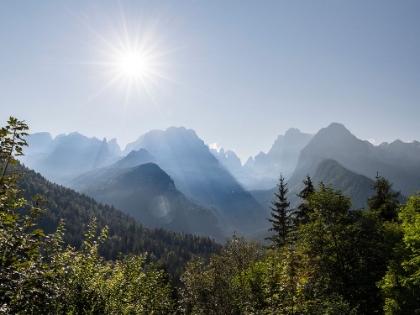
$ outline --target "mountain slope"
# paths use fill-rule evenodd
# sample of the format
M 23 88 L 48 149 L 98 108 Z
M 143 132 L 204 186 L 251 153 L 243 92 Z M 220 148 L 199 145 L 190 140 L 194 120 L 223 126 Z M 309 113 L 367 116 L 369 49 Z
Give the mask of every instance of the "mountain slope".
M 252 197 L 219 162 L 210 152 L 209 149 L 193 130 L 182 128 L 171 127 L 164 131 L 154 130 L 142 136 L 136 141 L 127 146 L 125 152 L 143 148 L 156 158 L 158 165 L 171 176 L 179 190 L 203 204 L 217 207 L 219 220 L 225 223 L 228 231 L 236 230 L 242 233 L 246 233 L 251 229 L 258 227 L 265 226 L 266 222 L 262 218 L 264 211 Z
M 64 187 L 52 183 L 39 174 L 22 166 L 18 169 L 25 174 L 19 182 L 20 188 L 26 191 L 25 195 L 28 199 L 38 193 L 50 202 L 45 205 L 46 212 L 39 225 L 47 233 L 53 233 L 62 218 L 66 225 L 66 232 L 64 236 L 64 241 L 72 246 L 79 247 L 83 239 L 86 228 L 93 218 L 97 218 L 98 230 L 105 226 L 109 227 L 108 239 L 100 247 L 100 253 L 107 259 L 116 259 L 119 253 L 148 253 L 148 261 L 152 261 L 168 270 L 176 280 L 182 271 L 185 263 L 194 255 L 198 255 L 208 258 L 211 253 L 220 251 L 221 246 L 207 237 L 200 237 L 189 234 L 181 234 L 160 229 L 152 229 L 146 227 L 129 215 L 118 210 L 111 206 L 96 202 L 91 198 Z
M 114 166 L 94 175 L 86 174 L 78 178 L 74 184 L 79 187 L 77 180 L 85 184 L 83 192 L 97 200 L 114 206 L 131 215 L 149 227 L 159 227 L 179 232 L 192 233 L 198 235 L 208 235 L 221 240 L 225 239 L 218 220 L 210 207 L 205 207 L 189 199 L 177 190 L 173 181 L 159 166 L 153 163 L 147 163 L 133 167 L 120 169 Z
M 327 187 L 331 187 L 342 192 L 343 195 L 351 198 L 352 206 L 353 209 L 363 208 L 367 208 L 366 200 L 372 195 L 374 194 L 373 188 L 375 181 L 364 176 L 353 172 L 345 168 L 336 161 L 331 159 L 325 159 L 318 163 L 313 179 L 314 183 L 318 184 L 319 182 L 323 182 Z
M 302 149 L 308 144 L 312 137 L 310 134 L 302 133 L 297 129 L 292 128 L 286 131 L 285 135 L 279 135 L 272 146 L 270 150 L 267 154 L 260 152 L 255 158 L 251 158 L 245 163 L 244 168 L 253 173 L 259 178 L 271 179 L 273 184 L 275 184 L 281 172 L 287 178 L 295 169 L 301 149 Z
M 404 195 L 411 195 L 414 189 L 418 189 L 420 182 L 420 172 L 415 171 L 420 167 L 420 155 L 413 161 L 409 161 L 405 158 L 395 159 L 393 161 L 380 151 L 384 148 L 374 146 L 368 142 L 358 139 L 353 135 L 341 124 L 334 123 L 326 128 L 321 129 L 301 151 L 296 169 L 289 181 L 293 185 L 297 185 L 306 174 L 313 176 L 315 172 L 315 169 L 319 162 L 325 159 L 333 159 L 346 168 L 354 172 L 368 177 L 374 179 L 378 173 L 393 183 L 396 190 L 401 190 Z M 414 164 L 417 168 L 413 167 Z
M 330 159 L 324 159 L 317 164 L 313 173 L 311 179 L 317 189 L 318 183 L 322 182 L 327 186 L 341 191 L 343 195 L 350 197 L 354 209 L 363 207 L 366 208 L 366 199 L 374 193 L 373 189 L 374 181 L 362 175 L 357 174 L 347 169 L 334 160 Z M 271 206 L 271 201 L 275 200 L 274 194 L 279 189 L 275 188 L 265 190 L 259 190 L 251 192 L 255 199 L 267 208 Z M 291 207 L 297 207 L 301 201 L 296 195 L 304 188 L 303 181 L 307 176 L 303 176 L 297 184 L 287 182 L 289 192 L 287 196 L 291 204 Z

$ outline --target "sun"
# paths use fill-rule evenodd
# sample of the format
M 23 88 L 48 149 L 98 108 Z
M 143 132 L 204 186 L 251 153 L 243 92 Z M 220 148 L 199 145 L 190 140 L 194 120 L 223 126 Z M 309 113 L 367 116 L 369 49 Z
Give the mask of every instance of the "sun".
M 130 52 L 122 56 L 121 55 L 120 66 L 120 71 L 126 75 L 130 77 L 142 77 L 146 76 L 151 73 L 153 66 L 145 55 L 141 53 L 137 52 Z
M 96 67 L 95 72 L 97 73 L 94 78 L 99 77 L 104 81 L 103 85 L 93 94 L 89 98 L 91 101 L 104 92 L 114 89 L 117 91 L 125 91 L 125 99 L 127 101 L 136 95 L 143 100 L 147 97 L 155 102 L 154 97 L 159 90 L 163 90 L 161 86 L 166 81 L 170 81 L 176 84 L 176 81 L 168 75 L 168 57 L 175 50 L 167 46 L 159 33 L 155 23 L 143 23 L 137 24 L 138 20 L 127 19 L 122 11 L 119 23 L 109 23 L 109 28 L 106 32 L 102 29 L 94 28 L 87 24 L 97 43 L 91 46 L 96 51 L 95 60 L 88 64 Z

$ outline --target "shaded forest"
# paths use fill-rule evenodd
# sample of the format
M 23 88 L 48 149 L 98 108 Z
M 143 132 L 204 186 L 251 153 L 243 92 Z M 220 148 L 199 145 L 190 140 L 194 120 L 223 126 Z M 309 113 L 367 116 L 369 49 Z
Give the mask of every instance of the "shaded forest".
M 192 255 L 198 255 L 208 260 L 211 253 L 218 253 L 222 246 L 208 237 L 200 237 L 190 234 L 177 233 L 159 228 L 152 229 L 145 226 L 127 214 L 120 211 L 111 206 L 97 202 L 92 198 L 69 189 L 49 182 L 39 174 L 19 166 L 19 172 L 23 174 L 19 181 L 19 187 L 24 192 L 23 196 L 30 201 L 31 196 L 39 194 L 46 200 L 44 205 L 45 211 L 37 225 L 47 233 L 53 233 L 62 219 L 64 221 L 66 232 L 63 236 L 63 241 L 77 249 L 81 247 L 88 225 L 95 217 L 96 221 L 96 234 L 100 233 L 103 228 L 107 227 L 107 238 L 99 248 L 99 254 L 107 260 L 115 260 L 120 253 L 125 254 L 133 253 L 138 254 L 147 253 L 146 262 L 152 262 L 160 268 L 164 268 L 177 283 L 187 261 L 191 259 Z

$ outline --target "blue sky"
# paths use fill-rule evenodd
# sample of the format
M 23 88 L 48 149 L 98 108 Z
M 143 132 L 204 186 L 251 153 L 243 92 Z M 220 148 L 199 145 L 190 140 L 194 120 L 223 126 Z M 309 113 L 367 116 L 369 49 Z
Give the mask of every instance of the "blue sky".
M 207 144 L 215 143 L 238 154 L 243 161 L 261 151 L 268 151 L 277 136 L 291 127 L 299 128 L 302 132 L 314 133 L 333 122 L 343 123 L 357 137 L 378 142 L 399 139 L 408 142 L 420 139 L 420 1 L 104 1 L 94 1 L 6 1 L 1 3 L 0 16 L 0 118 L 4 123 L 11 115 L 28 122 L 32 132 L 48 131 L 54 135 L 76 131 L 89 136 L 116 138 L 122 146 L 150 130 L 178 126 L 194 129 Z M 149 59 L 147 72 L 129 86 L 129 74 L 115 70 L 116 55 L 136 46 L 136 38 L 143 45 L 136 52 L 147 52 Z

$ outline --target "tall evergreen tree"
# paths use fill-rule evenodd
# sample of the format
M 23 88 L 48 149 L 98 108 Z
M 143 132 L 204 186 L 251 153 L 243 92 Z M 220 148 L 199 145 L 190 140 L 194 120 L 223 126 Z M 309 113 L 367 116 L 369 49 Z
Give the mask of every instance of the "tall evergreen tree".
M 292 211 L 289 209 L 290 203 L 287 198 L 288 188 L 286 188 L 287 182 L 286 184 L 284 178 L 281 174 L 280 177 L 278 187 L 278 193 L 275 193 L 277 200 L 272 202 L 271 213 L 271 217 L 267 220 L 272 223 L 272 227 L 268 230 L 276 232 L 272 237 L 266 238 L 273 242 L 279 248 L 286 244 L 288 240 L 288 237 L 292 227 Z
M 377 193 L 366 200 L 366 201 L 370 211 L 378 211 L 381 218 L 385 221 L 390 221 L 398 219 L 398 213 L 399 203 L 398 198 L 400 194 L 399 192 L 392 192 L 392 184 L 387 180 L 378 174 L 377 174 L 375 183 L 373 188 Z
M 299 205 L 297 211 L 296 210 L 295 224 L 299 224 L 303 223 L 304 224 L 309 222 L 309 215 L 311 211 L 311 209 L 308 202 L 308 198 L 315 192 L 315 189 L 312 182 L 310 177 L 308 173 L 306 180 L 303 181 L 304 185 L 305 185 L 304 189 L 300 191 L 300 193 L 296 195 L 302 199 L 303 199 L 303 202 Z

